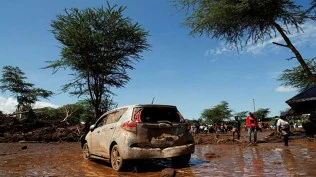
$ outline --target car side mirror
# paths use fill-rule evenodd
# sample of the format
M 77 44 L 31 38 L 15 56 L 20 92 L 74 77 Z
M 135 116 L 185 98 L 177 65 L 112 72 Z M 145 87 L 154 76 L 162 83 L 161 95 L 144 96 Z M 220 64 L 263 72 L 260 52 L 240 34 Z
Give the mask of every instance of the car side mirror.
M 95 128 L 95 124 L 94 124 L 90 126 L 90 130 L 93 131 Z

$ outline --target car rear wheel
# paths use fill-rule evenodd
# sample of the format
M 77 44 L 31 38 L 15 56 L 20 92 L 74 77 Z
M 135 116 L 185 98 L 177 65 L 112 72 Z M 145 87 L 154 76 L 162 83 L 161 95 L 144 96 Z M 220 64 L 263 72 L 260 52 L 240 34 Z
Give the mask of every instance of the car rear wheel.
M 189 161 L 191 157 L 191 154 L 187 154 L 183 155 L 171 158 L 172 160 L 172 165 L 176 167 L 182 167 L 187 166 L 189 165 Z
M 90 159 L 90 153 L 89 148 L 87 143 L 84 144 L 82 150 L 83 148 L 83 158 L 86 159 Z
M 120 171 L 122 169 L 123 163 L 123 159 L 120 155 L 120 154 L 119 150 L 118 145 L 114 145 L 111 151 L 111 164 L 113 169 L 117 171 Z

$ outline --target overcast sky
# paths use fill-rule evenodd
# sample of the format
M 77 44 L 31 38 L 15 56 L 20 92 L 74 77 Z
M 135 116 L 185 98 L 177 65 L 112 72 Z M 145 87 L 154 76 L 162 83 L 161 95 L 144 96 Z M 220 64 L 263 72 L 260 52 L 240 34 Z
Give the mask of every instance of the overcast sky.
M 189 30 L 180 25 L 184 18 L 184 13 L 177 13 L 168 1 L 156 0 L 149 1 L 141 0 L 118 0 L 109 2 L 127 6 L 125 14 L 130 17 L 133 21 L 138 22 L 150 33 L 149 42 L 152 46 L 151 50 L 143 53 L 143 60 L 135 64 L 135 70 L 128 72 L 132 80 L 122 89 L 112 89 L 116 95 L 113 99 L 121 106 L 132 104 L 150 103 L 154 96 L 156 104 L 170 104 L 178 106 L 185 118 L 199 118 L 203 109 L 209 108 L 223 101 L 227 101 L 235 112 L 246 111 L 253 111 L 253 98 L 256 108 L 270 108 L 271 112 L 270 116 L 279 115 L 280 111 L 288 107 L 285 101 L 298 93 L 295 89 L 282 86 L 277 80 L 280 73 L 285 69 L 290 68 L 296 65 L 296 60 L 285 60 L 293 55 L 288 49 L 271 44 L 272 41 L 282 42 L 280 36 L 259 44 L 246 46 L 240 53 L 226 46 L 224 41 L 209 39 L 204 36 L 193 37 L 188 35 Z M 0 67 L 7 65 L 18 66 L 25 72 L 29 82 L 34 83 L 36 87 L 40 87 L 60 94 L 60 86 L 66 83 L 70 78 L 65 71 L 52 75 L 51 70 L 39 69 L 46 65 L 45 61 L 59 59 L 60 45 L 50 32 L 50 22 L 66 8 L 75 7 L 81 9 L 88 7 L 99 7 L 106 4 L 104 0 L 73 0 L 65 1 L 31 0 L 25 1 L 11 0 L 1 2 L 0 20 L 2 24 L 0 30 Z M 296 45 L 305 58 L 312 58 L 315 54 L 316 24 L 308 23 L 303 26 L 304 34 L 293 33 L 290 37 Z M 78 99 L 65 93 L 56 95 L 49 100 L 40 100 L 35 107 L 48 106 L 56 107 L 64 104 L 75 103 Z M 13 112 L 16 101 L 9 93 L 0 93 L 0 110 L 6 112 Z M 305 3 L 309 1 L 300 1 Z

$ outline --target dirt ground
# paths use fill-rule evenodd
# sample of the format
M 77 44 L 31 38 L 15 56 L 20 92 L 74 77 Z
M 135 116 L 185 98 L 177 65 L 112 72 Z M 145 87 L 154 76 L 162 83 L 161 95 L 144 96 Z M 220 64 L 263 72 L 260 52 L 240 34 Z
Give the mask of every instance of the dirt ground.
M 195 143 L 203 145 L 208 144 L 235 144 L 237 145 L 248 144 L 248 140 L 247 133 L 243 128 L 241 131 L 241 135 L 239 140 L 237 140 L 237 136 L 236 134 L 233 142 L 232 132 L 230 131 L 226 133 L 219 133 L 217 137 L 215 133 L 202 133 L 194 135 Z M 258 142 L 262 143 L 271 142 L 280 142 L 283 140 L 281 135 L 280 135 L 274 132 L 276 131 L 271 129 L 267 129 L 262 131 L 257 131 L 257 138 Z M 296 135 L 301 131 L 295 131 L 294 134 Z
M 196 151 L 192 156 L 189 167 L 181 168 L 176 168 L 176 176 L 194 176 L 198 177 L 211 176 L 316 176 L 316 140 L 313 138 L 290 138 L 290 147 L 284 147 L 282 143 L 274 143 L 262 141 L 272 133 L 271 131 L 258 132 L 260 142 L 254 146 L 245 144 L 246 137 L 245 132 L 242 132 L 242 143 L 217 143 L 205 144 L 207 139 L 212 143 L 214 134 L 205 134 L 197 135 L 196 138 L 202 138 L 206 140 L 202 145 L 196 145 Z M 134 161 L 127 164 L 128 168 L 123 172 L 118 173 L 113 171 L 108 163 L 101 161 L 90 161 L 82 159 L 80 143 L 4 143 L 0 144 L 0 176 L 98 176 L 149 176 L 158 177 L 164 168 L 172 167 L 170 159 L 164 160 L 158 160 Z M 230 134 L 221 134 L 218 139 L 225 139 L 221 142 L 230 142 Z

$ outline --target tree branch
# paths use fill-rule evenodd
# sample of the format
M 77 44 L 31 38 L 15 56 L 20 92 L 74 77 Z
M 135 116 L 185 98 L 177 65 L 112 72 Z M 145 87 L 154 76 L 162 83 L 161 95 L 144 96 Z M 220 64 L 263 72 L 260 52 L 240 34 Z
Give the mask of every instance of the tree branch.
M 287 60 L 297 59 L 295 58 L 297 57 L 289 57 L 291 58 L 287 58 Z
M 287 45 L 275 42 L 272 42 L 273 44 L 277 45 L 288 48 L 290 47 Z

